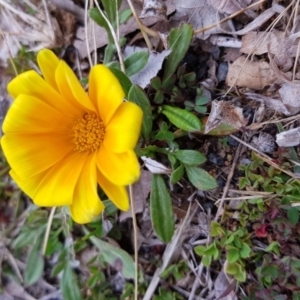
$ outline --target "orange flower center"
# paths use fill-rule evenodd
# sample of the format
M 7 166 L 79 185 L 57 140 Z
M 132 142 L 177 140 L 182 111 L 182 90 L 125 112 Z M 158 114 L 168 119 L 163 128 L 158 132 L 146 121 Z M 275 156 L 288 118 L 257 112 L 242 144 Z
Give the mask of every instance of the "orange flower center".
M 87 113 L 80 119 L 78 119 L 72 128 L 73 134 L 72 133 L 73 140 L 72 140 L 75 145 L 75 150 L 80 152 L 87 151 L 92 152 L 98 150 L 104 139 L 105 133 L 105 127 L 103 122 L 101 118 L 94 114 Z

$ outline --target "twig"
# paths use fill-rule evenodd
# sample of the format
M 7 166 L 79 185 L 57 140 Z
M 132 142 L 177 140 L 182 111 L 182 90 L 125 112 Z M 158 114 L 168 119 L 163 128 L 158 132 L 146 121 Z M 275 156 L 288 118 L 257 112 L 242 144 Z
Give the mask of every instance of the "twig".
M 249 144 L 241 140 L 235 136 L 234 135 L 230 135 L 230 137 L 234 138 L 236 140 L 240 143 L 244 145 L 254 151 L 256 156 L 264 161 L 275 168 L 288 175 L 293 178 L 295 178 L 299 179 L 300 177 L 291 172 L 287 170 L 282 169 L 279 165 L 274 162 L 265 154 L 261 152 L 260 151 Z
M 137 24 L 146 43 L 149 50 L 152 50 L 152 45 L 144 29 L 145 26 L 143 26 L 137 15 L 133 5 L 131 1 L 132 0 L 127 0 L 127 1 L 132 12 Z
M 239 158 L 240 153 L 242 146 L 240 143 L 235 154 L 230 171 L 228 175 L 227 180 L 222 196 L 220 200 L 218 200 L 220 203 L 215 217 L 214 220 L 217 221 L 220 216 L 222 212 L 223 206 L 225 199 L 226 196 L 229 189 L 230 184 L 232 177 L 233 177 L 236 165 Z
M 133 230 L 134 236 L 134 250 L 135 270 L 135 280 L 134 287 L 135 285 L 134 299 L 137 300 L 138 300 L 138 233 L 136 216 L 135 211 L 134 202 L 132 185 L 130 185 L 129 188 L 130 201 L 132 217 Z
M 262 0 L 258 2 L 256 2 L 241 10 L 240 10 L 233 14 L 223 19 L 218 22 L 204 28 L 199 29 L 195 30 L 194 31 L 194 35 L 204 32 L 221 24 L 231 19 L 232 19 L 242 13 L 249 9 L 250 9 L 266 1 L 267 0 Z

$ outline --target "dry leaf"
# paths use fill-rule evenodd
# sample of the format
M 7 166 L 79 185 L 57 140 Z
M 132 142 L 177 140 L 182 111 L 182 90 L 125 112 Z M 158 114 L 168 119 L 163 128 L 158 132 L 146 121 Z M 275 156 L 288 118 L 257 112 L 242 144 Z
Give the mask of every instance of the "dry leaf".
M 240 108 L 232 106 L 229 102 L 223 101 L 219 101 L 213 100 L 215 101 L 212 101 L 211 111 L 205 126 L 205 134 L 209 133 L 212 130 L 219 126 L 221 123 L 229 125 L 235 128 L 240 129 L 245 126 L 247 125 L 248 121 L 243 115 L 243 113 L 242 108 Z
M 214 8 L 218 10 L 222 13 L 231 14 L 235 13 L 240 10 L 241 10 L 251 4 L 251 2 L 255 2 L 256 1 L 248 0 L 222 0 L 224 1 L 216 0 L 210 0 L 210 5 L 214 7 Z M 250 14 L 250 10 L 245 12 L 255 17 L 255 15 L 252 10 Z
M 150 158 L 148 158 L 144 156 L 143 156 L 140 158 L 144 161 L 145 165 L 150 172 L 154 174 L 171 174 L 172 170 L 166 167 L 162 164 Z
M 151 79 L 155 77 L 162 66 L 162 64 L 166 56 L 168 56 L 171 52 L 171 50 L 165 50 L 160 53 L 153 51 L 147 50 L 149 49 L 139 47 L 131 46 L 127 46 L 124 50 L 123 54 L 125 58 L 129 56 L 135 52 L 142 51 L 148 51 L 149 53 L 149 58 L 146 66 L 139 72 L 130 77 L 130 80 L 134 83 L 144 88 L 149 84 L 150 84 Z
M 225 16 L 219 13 L 215 8 L 211 6 L 208 0 L 198 1 L 200 0 L 188 0 L 190 1 L 182 0 L 174 0 L 176 8 L 176 12 L 171 21 L 171 25 L 175 20 L 174 28 L 179 22 L 186 22 L 192 24 L 195 30 L 200 28 L 204 28 L 219 22 Z M 218 26 L 196 35 L 196 37 L 205 40 L 212 34 L 221 33 L 223 29 L 225 31 L 231 31 L 227 21 L 219 26 Z
M 283 103 L 291 113 L 291 114 L 295 114 L 299 112 L 300 110 L 299 100 L 300 96 L 300 82 L 288 82 L 283 84 L 279 91 L 278 91 L 281 97 Z
M 258 137 L 254 136 L 252 139 L 251 144 L 253 146 L 260 151 L 266 153 L 272 153 L 276 150 L 275 149 L 276 146 L 274 137 L 272 135 L 265 132 L 260 132 L 259 136 Z
M 274 59 L 276 64 L 286 70 L 290 69 L 293 64 L 293 60 L 290 58 L 295 57 L 297 49 L 297 43 L 286 37 L 286 33 L 282 31 L 273 30 L 272 32 L 250 32 L 242 37 L 242 43 L 241 52 L 248 54 L 252 54 L 261 55 L 268 52 L 268 48 L 271 54 L 275 55 Z
M 133 185 L 132 190 L 133 188 L 133 193 L 134 209 L 136 214 L 141 212 L 144 210 L 144 206 L 149 194 L 151 190 L 151 187 L 152 173 L 146 170 L 142 170 L 140 180 L 134 184 Z M 119 218 L 120 222 L 132 217 L 132 210 L 127 210 L 129 211 L 122 211 Z
M 296 128 L 279 133 L 276 136 L 276 143 L 281 147 L 291 147 L 296 146 L 300 144 L 300 127 Z
M 286 115 L 288 116 L 292 114 L 288 108 L 284 105 L 280 99 L 276 99 L 264 96 L 259 94 L 253 93 L 247 92 L 249 93 L 245 93 L 245 96 L 250 99 L 265 103 L 265 105 L 269 108 Z M 249 127 L 251 128 L 251 124 Z
M 264 61 L 260 61 L 256 62 L 247 60 L 243 55 L 235 60 L 233 64 L 230 65 L 226 80 L 227 85 L 231 86 L 236 85 L 241 87 L 245 87 L 257 90 L 262 88 L 273 83 L 277 79 L 273 71 L 270 67 L 268 63 Z

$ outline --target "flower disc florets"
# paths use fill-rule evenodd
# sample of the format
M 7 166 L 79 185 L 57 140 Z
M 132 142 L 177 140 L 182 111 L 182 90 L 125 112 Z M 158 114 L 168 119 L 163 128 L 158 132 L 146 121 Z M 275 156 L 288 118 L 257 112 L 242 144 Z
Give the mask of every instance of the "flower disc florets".
M 73 142 L 75 145 L 74 149 L 81 152 L 88 151 L 92 152 L 98 150 L 100 146 L 104 139 L 105 133 L 105 127 L 103 122 L 97 115 L 93 114 L 86 113 L 82 118 L 78 119 L 72 129 L 73 133 Z

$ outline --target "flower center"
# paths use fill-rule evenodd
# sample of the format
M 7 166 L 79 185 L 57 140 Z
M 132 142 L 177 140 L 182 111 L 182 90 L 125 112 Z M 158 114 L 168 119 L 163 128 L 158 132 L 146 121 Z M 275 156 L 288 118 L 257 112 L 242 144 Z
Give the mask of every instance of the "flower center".
M 80 119 L 78 119 L 72 128 L 73 134 L 72 133 L 73 140 L 72 140 L 75 145 L 75 150 L 80 151 L 78 152 L 88 151 L 92 152 L 97 150 L 100 146 L 104 139 L 105 133 L 105 127 L 102 119 L 98 117 L 94 114 L 87 113 Z

